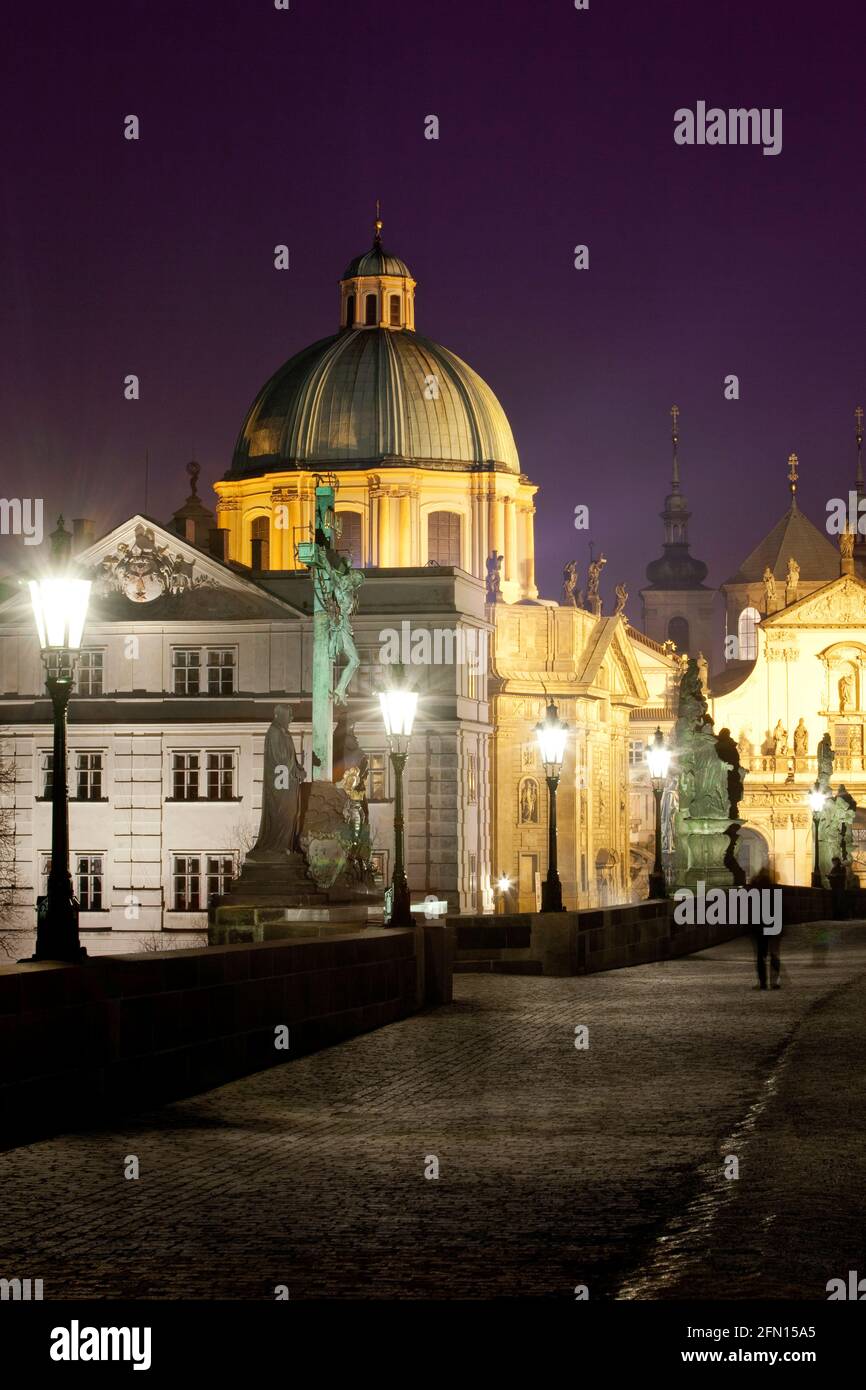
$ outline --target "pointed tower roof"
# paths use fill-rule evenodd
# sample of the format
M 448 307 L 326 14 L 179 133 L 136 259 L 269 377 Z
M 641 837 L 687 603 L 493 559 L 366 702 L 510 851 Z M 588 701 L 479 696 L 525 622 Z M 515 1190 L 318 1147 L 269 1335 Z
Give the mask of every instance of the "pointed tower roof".
M 830 581 L 839 576 L 839 553 L 826 534 L 813 524 L 797 505 L 796 492 L 799 474 L 797 454 L 790 454 L 788 461 L 788 478 L 791 501 L 789 509 L 746 558 L 732 577 L 726 581 L 725 585 L 760 582 L 767 567 L 777 579 L 785 578 L 789 558 L 794 558 L 799 566 L 801 582 Z
M 692 557 L 689 550 L 688 523 L 691 515 L 687 501 L 681 491 L 678 452 L 679 437 L 678 428 L 679 407 L 673 405 L 670 412 L 672 421 L 672 467 L 671 490 L 665 500 L 664 509 L 660 515 L 664 525 L 663 556 L 647 565 L 646 572 L 649 583 L 645 589 L 666 590 L 701 589 L 707 587 L 702 583 L 708 573 L 706 563 Z

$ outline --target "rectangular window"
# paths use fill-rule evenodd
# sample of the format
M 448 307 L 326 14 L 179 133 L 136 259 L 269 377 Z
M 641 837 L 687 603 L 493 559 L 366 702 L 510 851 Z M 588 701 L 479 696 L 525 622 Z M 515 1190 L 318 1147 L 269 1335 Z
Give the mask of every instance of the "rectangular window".
M 642 767 L 644 764 L 644 742 L 641 740 L 629 740 L 628 762 L 630 767 Z
M 200 676 L 201 654 L 198 649 L 174 649 L 172 653 L 173 677 L 173 690 L 176 695 L 198 695 L 200 691 Z
M 469 858 L 469 893 L 470 899 L 474 902 L 477 896 L 477 858 L 474 853 L 470 853 Z
M 182 752 L 173 754 L 173 799 L 178 800 L 198 800 L 199 790 L 200 756 L 199 752 Z
M 478 760 L 476 754 L 470 753 L 467 758 L 467 793 L 468 805 L 476 804 L 477 800 L 477 776 Z
M 368 801 L 383 801 L 387 799 L 387 758 L 385 753 L 371 753 L 369 757 L 368 789 Z
M 83 650 L 80 655 L 77 676 L 77 690 L 80 695 L 89 696 L 103 695 L 103 662 L 104 652 L 95 650 Z
M 192 911 L 201 909 L 201 855 L 175 856 L 173 866 L 173 907 L 175 911 Z
M 384 849 L 371 852 L 370 861 L 375 883 L 380 886 L 384 886 L 387 882 L 388 872 L 388 852 Z
M 81 911 L 101 911 L 103 904 L 103 854 L 80 854 L 75 856 L 75 865 L 76 891 Z
M 207 800 L 227 800 L 234 798 L 234 780 L 235 757 L 233 752 L 207 752 L 206 757 L 207 785 Z
M 72 653 L 65 651 L 48 651 L 44 657 L 46 676 L 55 679 L 64 678 L 73 679 L 75 674 Z
M 206 859 L 206 904 L 213 896 L 220 896 L 226 893 L 234 876 L 234 858 L 232 854 L 226 855 L 208 855 Z
M 76 795 L 78 800 L 101 800 L 103 795 L 103 752 L 78 752 L 76 756 Z
M 47 799 L 51 799 L 53 792 L 53 751 L 47 750 L 42 752 L 41 757 L 41 770 L 42 796 Z
M 207 654 L 207 690 L 209 695 L 223 695 L 233 693 L 235 686 L 235 654 L 234 649 L 208 649 Z

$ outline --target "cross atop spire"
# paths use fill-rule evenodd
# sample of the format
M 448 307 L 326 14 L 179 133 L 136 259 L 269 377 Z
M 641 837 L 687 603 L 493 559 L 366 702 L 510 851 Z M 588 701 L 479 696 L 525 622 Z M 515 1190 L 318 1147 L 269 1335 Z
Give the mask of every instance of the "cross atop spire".
M 791 453 L 788 458 L 789 469 L 787 474 L 792 501 L 792 506 L 796 508 L 796 496 L 797 484 L 799 475 L 798 470 L 798 457 L 795 453 Z
M 374 224 L 374 246 L 381 247 L 381 236 L 383 225 L 380 213 L 380 201 L 377 197 L 376 204 L 376 216 Z
M 862 495 L 864 488 L 864 482 L 862 462 L 863 428 L 864 410 L 858 405 L 854 412 L 856 423 L 857 470 L 856 481 L 858 494 Z
M 673 458 L 672 481 L 672 493 L 679 493 L 679 484 L 678 445 L 679 441 L 678 426 L 678 419 L 680 411 L 678 406 L 673 405 L 670 410 L 672 422 L 672 448 Z

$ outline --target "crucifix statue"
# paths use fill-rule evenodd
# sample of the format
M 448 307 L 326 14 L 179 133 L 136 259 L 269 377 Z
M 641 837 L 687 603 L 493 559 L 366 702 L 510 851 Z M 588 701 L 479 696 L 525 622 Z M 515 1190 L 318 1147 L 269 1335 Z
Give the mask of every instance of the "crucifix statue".
M 316 486 L 315 499 L 316 511 L 314 540 L 299 543 L 298 559 L 309 568 L 313 583 L 313 642 L 312 715 L 313 781 L 332 781 L 333 759 L 333 703 L 346 705 L 346 690 L 361 661 L 354 642 L 351 619 L 358 605 L 358 592 L 364 576 L 332 547 L 336 538 L 334 486 L 322 484 Z M 348 658 L 337 687 L 333 689 L 333 662 L 342 655 Z

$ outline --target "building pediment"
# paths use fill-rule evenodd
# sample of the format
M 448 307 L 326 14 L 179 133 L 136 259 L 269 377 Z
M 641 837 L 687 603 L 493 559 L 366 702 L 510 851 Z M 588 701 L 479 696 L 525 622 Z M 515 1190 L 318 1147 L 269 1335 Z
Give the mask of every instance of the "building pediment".
M 581 657 L 578 676 L 580 683 L 590 687 L 600 685 L 609 689 L 613 702 L 633 703 L 647 701 L 648 691 L 640 666 L 627 637 L 624 621 L 616 616 L 599 620 Z
M 764 619 L 762 625 L 764 629 L 811 628 L 837 627 L 866 628 L 866 584 L 856 575 L 843 575 L 791 605 Z
M 106 621 L 170 621 L 302 617 L 296 608 L 266 591 L 236 570 L 138 513 L 74 556 L 75 571 L 92 580 L 89 618 Z M 20 594 L 0 608 L 21 606 Z

